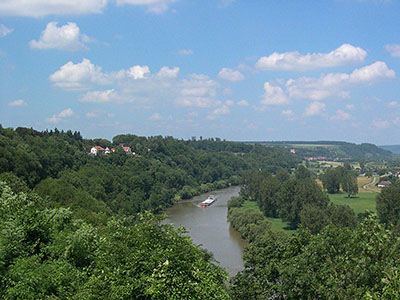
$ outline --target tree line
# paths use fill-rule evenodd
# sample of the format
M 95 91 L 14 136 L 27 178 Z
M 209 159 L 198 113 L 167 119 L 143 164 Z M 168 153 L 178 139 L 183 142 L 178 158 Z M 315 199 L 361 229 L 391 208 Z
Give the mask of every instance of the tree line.
M 315 180 L 303 182 L 308 188 L 296 188 L 296 181 L 308 179 L 307 171 L 299 167 L 294 174 L 289 174 L 284 170 L 280 170 L 273 175 L 265 172 L 246 173 L 243 179 L 245 188 L 240 196 L 231 199 L 228 204 L 228 217 L 233 227 L 250 243 L 244 253 L 245 269 L 231 279 L 230 294 L 233 299 L 366 299 L 374 300 L 383 299 L 397 299 L 399 295 L 400 261 L 399 257 L 400 237 L 400 186 L 397 182 L 383 189 L 377 197 L 377 215 L 367 212 L 363 214 L 358 222 L 352 210 L 347 206 L 328 204 L 324 211 L 313 199 L 305 190 L 319 194 Z M 303 197 L 303 203 L 286 197 L 283 212 L 289 205 L 294 212 L 300 208 L 300 221 L 295 232 L 288 234 L 271 230 L 271 226 L 264 216 L 282 215 L 280 187 L 286 184 L 292 185 L 292 192 Z M 249 200 L 258 202 L 261 211 L 243 207 L 244 203 Z M 276 209 L 268 210 L 273 205 Z
M 192 142 L 175 139 L 171 137 L 141 137 L 129 134 L 115 136 L 111 142 L 105 139 L 85 139 L 77 132 L 55 130 L 39 132 L 32 129 L 19 127 L 15 129 L 0 127 L 0 178 L 15 186 L 12 182 L 19 182 L 19 189 L 25 190 L 24 185 L 44 197 L 50 197 L 55 207 L 70 207 L 78 218 L 84 219 L 92 224 L 104 223 L 112 215 L 129 215 L 148 210 L 157 212 L 181 199 L 188 199 L 195 195 L 231 185 L 238 185 L 240 173 L 253 168 L 266 168 L 274 170 L 280 167 L 290 167 L 296 165 L 298 159 L 281 149 L 245 145 L 246 152 L 229 152 L 243 150 L 235 143 L 220 141 L 212 141 L 217 145 L 208 149 L 196 149 Z M 116 153 L 92 157 L 86 154 L 93 145 L 116 148 Z M 136 152 L 136 156 L 126 155 L 119 145 L 130 146 L 132 151 Z

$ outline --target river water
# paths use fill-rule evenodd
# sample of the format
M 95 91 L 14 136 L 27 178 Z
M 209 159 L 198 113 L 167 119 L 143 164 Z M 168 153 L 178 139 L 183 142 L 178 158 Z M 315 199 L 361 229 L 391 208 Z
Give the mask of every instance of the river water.
M 219 262 L 221 267 L 225 268 L 229 276 L 233 276 L 239 271 L 243 270 L 243 261 L 242 259 L 243 249 L 246 243 L 235 230 L 233 230 L 227 220 L 227 201 L 233 196 L 237 196 L 241 187 L 230 187 L 197 196 L 189 200 L 183 200 L 169 208 L 165 211 L 168 217 L 164 223 L 170 223 L 177 227 L 184 226 L 194 243 L 200 245 L 213 253 L 215 259 Z M 199 204 L 211 194 L 215 195 L 218 199 L 212 205 L 206 208 L 201 208 Z

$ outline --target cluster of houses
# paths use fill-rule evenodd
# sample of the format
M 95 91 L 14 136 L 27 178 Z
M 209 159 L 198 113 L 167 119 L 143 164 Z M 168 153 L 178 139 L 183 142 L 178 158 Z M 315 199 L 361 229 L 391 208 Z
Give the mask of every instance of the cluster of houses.
M 88 154 L 88 155 L 92 156 L 103 155 L 111 153 L 114 153 L 116 149 L 107 147 L 104 149 L 103 147 L 99 146 L 93 146 Z M 121 146 L 122 148 L 127 155 L 136 155 L 136 153 L 132 151 L 130 147 L 126 147 L 122 145 Z

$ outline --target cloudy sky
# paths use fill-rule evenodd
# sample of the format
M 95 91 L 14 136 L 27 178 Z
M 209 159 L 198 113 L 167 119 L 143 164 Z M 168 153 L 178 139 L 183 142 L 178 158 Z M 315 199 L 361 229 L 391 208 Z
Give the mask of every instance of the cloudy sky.
M 34 0 L 0 0 L 0 122 L 3 127 L 27 126 L 40 130 L 53 128 L 79 130 L 86 137 L 111 137 L 120 133 L 131 133 L 139 135 L 169 135 L 186 139 L 192 136 L 219 137 L 231 140 L 338 140 L 384 144 L 400 144 L 400 0 L 332 0 L 310 1 L 275 0 Z

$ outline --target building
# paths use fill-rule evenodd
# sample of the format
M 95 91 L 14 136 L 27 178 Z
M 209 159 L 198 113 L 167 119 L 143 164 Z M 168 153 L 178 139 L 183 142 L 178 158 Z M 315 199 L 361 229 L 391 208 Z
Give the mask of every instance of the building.
M 296 152 L 294 148 L 293 148 L 289 150 L 291 151 L 290 152 L 293 154 L 297 153 Z
M 382 188 L 385 187 L 389 186 L 391 183 L 390 181 L 381 181 L 378 185 L 378 187 Z
M 131 150 L 131 148 L 129 147 L 123 147 L 123 149 L 125 152 L 125 153 L 129 155 L 134 154 Z
M 95 155 L 95 156 L 99 154 L 103 154 L 105 153 L 105 149 L 100 146 L 93 146 L 91 149 L 90 153 L 91 155 Z

